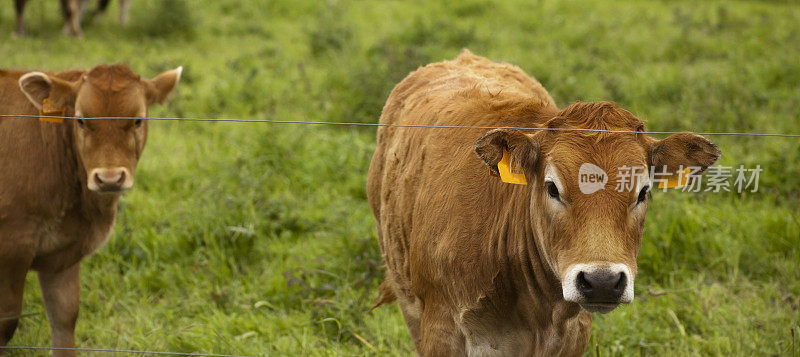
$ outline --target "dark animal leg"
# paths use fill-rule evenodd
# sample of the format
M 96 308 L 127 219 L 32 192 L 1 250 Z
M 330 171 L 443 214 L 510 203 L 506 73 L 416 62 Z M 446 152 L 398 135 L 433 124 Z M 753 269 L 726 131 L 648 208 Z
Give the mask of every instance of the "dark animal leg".
M 84 9 L 86 4 L 86 0 L 67 0 L 62 0 L 62 4 L 66 1 L 66 9 L 64 10 L 64 14 L 69 14 L 69 16 L 62 31 L 66 35 L 71 35 L 77 37 L 82 37 L 83 33 L 80 24 Z
M 62 13 L 63 16 L 65 21 L 69 21 L 71 17 L 71 11 L 69 7 L 69 0 L 60 0 L 61 7 Z
M 31 259 L 27 259 L 16 254 L 10 251 L 3 252 L 4 248 L 0 243 L 0 346 L 6 346 L 13 335 L 16 329 L 22 311 L 23 301 L 23 291 L 26 275 L 31 263 Z
M 24 15 L 23 17 L 25 5 L 27 0 L 15 0 L 15 8 L 16 20 L 15 29 L 12 35 L 19 36 L 25 36 L 26 32 L 26 24 L 24 20 Z

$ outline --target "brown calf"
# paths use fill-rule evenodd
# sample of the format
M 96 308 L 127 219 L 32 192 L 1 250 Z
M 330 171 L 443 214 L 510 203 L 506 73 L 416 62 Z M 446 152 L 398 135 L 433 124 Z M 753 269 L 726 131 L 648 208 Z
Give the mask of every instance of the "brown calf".
M 588 343 L 593 312 L 611 312 L 618 304 L 632 302 L 638 255 L 651 183 L 646 173 L 637 176 L 635 185 L 620 192 L 613 187 L 620 167 L 666 167 L 669 174 L 679 171 L 680 165 L 707 168 L 721 155 L 715 145 L 699 135 L 679 134 L 658 141 L 643 134 L 499 129 L 495 130 L 380 127 L 377 133 L 377 146 L 370 166 L 367 185 L 369 201 L 377 222 L 378 239 L 387 268 L 387 277 L 381 286 L 382 302 L 398 301 L 418 353 L 425 356 L 473 355 L 581 355 Z M 431 64 L 412 73 L 392 90 L 379 122 L 390 124 L 599 129 L 644 131 L 643 122 L 611 103 L 576 103 L 560 111 L 542 85 L 513 65 L 495 63 L 466 51 L 455 60 Z M 579 171 L 586 162 L 608 173 L 608 183 L 598 191 L 584 194 L 578 184 Z M 520 166 L 528 185 L 505 184 L 495 177 L 504 151 Z
M 27 272 L 32 269 L 37 271 L 51 328 L 53 347 L 74 347 L 74 331 L 79 302 L 79 265 L 82 258 L 93 253 L 106 242 L 112 232 L 120 194 L 133 186 L 135 169 L 146 143 L 148 127 L 147 106 L 163 102 L 179 80 L 182 68 L 166 72 L 150 80 L 143 79 L 124 65 L 101 65 L 89 70 L 73 70 L 59 73 L 0 70 L 0 114 L 38 115 L 46 98 L 52 107 L 63 108 L 63 115 L 81 118 L 104 117 L 127 117 L 131 119 L 66 119 L 61 123 L 47 123 L 34 118 L 10 117 L 0 118 L 0 346 L 6 345 L 14 333 L 22 307 L 23 286 Z M 75 352 L 55 351 L 55 356 L 73 356 Z

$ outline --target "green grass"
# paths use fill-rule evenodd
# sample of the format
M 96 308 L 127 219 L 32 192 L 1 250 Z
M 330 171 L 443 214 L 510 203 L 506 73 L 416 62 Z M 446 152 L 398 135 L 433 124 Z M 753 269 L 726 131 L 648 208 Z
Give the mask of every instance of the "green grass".
M 125 62 L 148 77 L 182 64 L 186 69 L 178 93 L 167 105 L 151 111 L 153 116 L 210 117 L 375 122 L 392 86 L 421 64 L 455 57 L 463 46 L 493 59 L 515 63 L 542 82 L 562 107 L 575 100 L 614 100 L 647 122 L 651 130 L 735 131 L 800 133 L 800 21 L 800 6 L 787 2 L 529 1 L 346 1 L 134 1 L 130 27 L 118 27 L 114 9 L 86 28 L 86 39 L 61 38 L 57 1 L 38 0 L 28 5 L 29 39 L 9 39 L 14 15 L 10 4 L 0 5 L 0 57 L 3 67 L 54 69 L 91 66 L 103 62 Z M 374 145 L 374 129 L 262 124 L 154 122 L 134 190 L 125 196 L 112 241 L 83 265 L 81 314 L 77 332 L 79 346 L 261 355 L 411 355 L 411 343 L 397 306 L 386 306 L 366 315 L 383 274 L 371 216 L 365 198 L 365 177 Z M 723 151 L 722 165 L 762 166 L 761 192 L 742 194 L 654 193 L 641 252 L 635 302 L 595 319 L 588 355 L 800 355 L 800 139 L 713 137 Z M 49 332 L 34 274 L 29 275 L 24 311 L 35 314 L 22 320 L 13 345 L 48 345 Z

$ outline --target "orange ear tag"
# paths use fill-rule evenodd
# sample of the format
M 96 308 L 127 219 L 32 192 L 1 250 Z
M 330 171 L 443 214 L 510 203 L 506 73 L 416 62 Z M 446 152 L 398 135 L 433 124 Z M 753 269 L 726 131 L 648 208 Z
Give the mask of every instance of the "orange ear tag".
M 686 168 L 681 172 L 678 173 L 678 175 L 668 178 L 666 182 L 666 188 L 675 188 L 682 187 L 688 185 L 689 177 L 691 170 L 690 168 Z M 658 185 L 658 189 L 663 189 L 665 182 L 661 181 Z
M 501 161 L 497 165 L 501 180 L 506 183 L 526 185 L 527 183 L 522 167 L 518 162 L 514 162 L 507 150 L 503 149 L 503 155 Z
M 64 116 L 65 108 L 64 106 L 58 108 L 53 105 L 49 98 L 45 98 L 42 102 L 42 107 L 40 111 L 40 121 L 56 123 L 62 123 L 64 118 L 49 118 L 45 116 Z

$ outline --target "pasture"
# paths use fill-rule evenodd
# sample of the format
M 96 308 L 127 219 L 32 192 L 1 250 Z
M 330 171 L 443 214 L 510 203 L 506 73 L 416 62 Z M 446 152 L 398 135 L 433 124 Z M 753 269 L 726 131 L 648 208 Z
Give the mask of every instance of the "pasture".
M 62 37 L 58 1 L 33 0 L 27 11 L 29 37 L 10 39 L 14 13 L 9 1 L 0 7 L 0 67 L 58 70 L 122 61 L 147 77 L 181 65 L 185 68 L 177 92 L 167 104 L 150 112 L 151 117 L 228 118 L 375 123 L 391 88 L 417 66 L 455 57 L 463 47 L 492 59 L 516 64 L 544 84 L 561 108 L 574 101 L 613 100 L 646 122 L 649 130 L 800 133 L 800 6 L 779 1 L 694 2 L 590 1 L 299 1 L 133 1 L 128 28 L 117 25 L 115 2 L 107 14 L 84 26 L 84 40 Z M 83 264 L 81 312 L 77 328 L 78 346 L 249 355 L 411 355 L 414 349 L 397 305 L 386 305 L 368 314 L 383 275 L 372 215 L 366 202 L 365 178 L 375 143 L 374 127 L 278 124 L 153 121 L 134 189 L 123 197 L 115 232 L 107 245 Z M 723 152 L 719 165 L 763 168 L 757 193 L 654 192 L 640 254 L 634 302 L 604 316 L 596 313 L 588 355 L 800 355 L 800 140 L 794 138 L 711 136 Z M 11 345 L 49 346 L 49 331 L 35 274 L 28 274 L 23 318 Z

